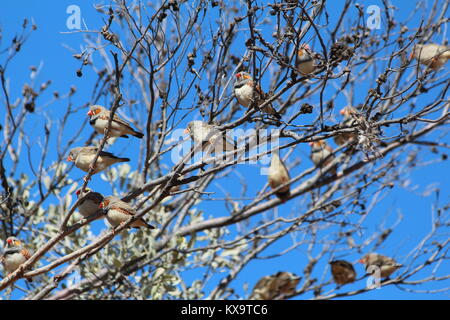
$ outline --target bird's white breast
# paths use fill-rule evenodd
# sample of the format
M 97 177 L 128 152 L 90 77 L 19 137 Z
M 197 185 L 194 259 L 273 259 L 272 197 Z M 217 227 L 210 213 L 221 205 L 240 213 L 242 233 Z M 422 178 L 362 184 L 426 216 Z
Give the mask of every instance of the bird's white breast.
M 303 74 L 309 74 L 313 72 L 315 68 L 314 65 L 314 61 L 312 60 L 309 60 L 305 61 L 301 61 L 299 62 L 297 67 L 299 72 Z
M 9 254 L 4 257 L 4 265 L 5 271 L 7 271 L 9 273 L 15 271 L 20 265 L 26 261 L 26 258 L 20 253 L 16 253 L 12 254 Z
M 245 85 L 239 88 L 235 88 L 235 94 L 237 98 L 239 103 L 245 107 L 247 107 L 251 104 L 253 92 L 253 88 L 252 87 L 248 85 Z
M 82 204 L 78 206 L 78 209 L 80 213 L 83 217 L 87 217 L 91 215 L 96 212 L 99 208 L 99 205 L 94 202 L 95 201 L 89 200 L 85 200 Z
M 127 221 L 130 217 L 129 215 L 125 214 L 120 211 L 113 209 L 109 209 L 111 210 L 108 210 L 106 217 L 109 223 L 114 227 L 118 226 L 121 222 L 123 222 Z

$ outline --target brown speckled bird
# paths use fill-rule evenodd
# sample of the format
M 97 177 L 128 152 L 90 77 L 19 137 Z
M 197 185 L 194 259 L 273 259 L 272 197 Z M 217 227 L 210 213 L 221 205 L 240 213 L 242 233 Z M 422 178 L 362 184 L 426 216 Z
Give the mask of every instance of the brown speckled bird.
M 252 77 L 249 73 L 245 72 L 238 72 L 236 75 L 236 80 L 234 86 L 234 92 L 237 99 L 239 103 L 243 106 L 247 108 L 252 104 L 254 97 L 256 101 L 254 106 L 258 107 L 265 102 L 264 99 L 264 94 L 260 86 L 255 83 Z M 275 116 L 278 120 L 282 119 L 280 115 L 270 103 L 262 108 L 262 111 L 268 114 Z M 254 93 L 254 89 L 257 91 Z
M 337 260 L 330 262 L 332 275 L 334 280 L 338 285 L 342 285 L 354 282 L 356 278 L 356 273 L 352 264 L 351 263 L 344 260 Z
M 394 259 L 375 253 L 369 253 L 364 256 L 359 262 L 364 264 L 367 272 L 375 276 L 380 276 L 380 278 L 387 278 L 389 276 L 403 265 L 397 263 Z
M 440 69 L 450 58 L 450 47 L 442 45 L 431 43 L 433 44 L 416 44 L 413 49 L 410 58 L 415 58 L 420 63 L 429 67 L 436 71 Z
M 269 169 L 268 182 L 271 188 L 275 189 L 284 184 L 290 181 L 290 176 L 288 171 L 282 160 L 281 160 L 279 156 L 278 151 L 273 151 L 272 156 L 271 163 Z M 289 197 L 290 193 L 290 186 L 289 184 L 279 190 L 275 193 L 278 198 L 284 201 Z
M 128 203 L 123 201 L 119 198 L 114 196 L 108 196 L 100 203 L 99 207 L 104 209 L 106 216 L 107 221 L 115 228 L 120 225 L 125 223 L 128 219 L 136 214 L 136 210 Z M 155 229 L 155 227 L 147 223 L 143 218 L 139 218 L 131 223 L 130 227 L 137 228 L 144 227 L 150 229 Z
M 110 110 L 108 110 L 102 106 L 98 105 L 94 105 L 89 108 L 87 115 L 90 116 L 90 123 L 97 133 L 104 134 L 108 124 L 110 117 Z M 108 134 L 109 137 L 121 137 L 128 138 L 127 133 L 141 139 L 144 137 L 143 133 L 139 132 L 132 128 L 130 124 L 126 121 L 121 118 L 116 114 L 114 114 Z
M 250 300 L 264 300 L 281 299 L 285 296 L 294 295 L 296 287 L 300 281 L 300 277 L 292 273 L 288 272 L 279 272 L 274 275 L 264 277 L 259 280 L 254 287 L 250 296 Z
M 6 243 L 6 247 L 0 260 L 3 266 L 5 273 L 8 275 L 15 271 L 24 263 L 31 257 L 31 253 L 25 248 L 23 246 L 21 241 L 15 237 L 11 237 L 7 238 Z M 32 282 L 32 278 L 26 278 L 27 281 Z
M 340 114 L 344 117 L 343 125 L 347 127 L 348 127 L 352 126 L 356 124 L 356 121 L 353 116 L 357 114 L 357 110 L 351 106 L 347 106 L 340 110 Z M 350 133 L 344 133 L 334 136 L 334 140 L 336 144 L 340 146 L 350 141 L 356 141 L 357 137 L 357 133 L 353 132 L 348 132 Z

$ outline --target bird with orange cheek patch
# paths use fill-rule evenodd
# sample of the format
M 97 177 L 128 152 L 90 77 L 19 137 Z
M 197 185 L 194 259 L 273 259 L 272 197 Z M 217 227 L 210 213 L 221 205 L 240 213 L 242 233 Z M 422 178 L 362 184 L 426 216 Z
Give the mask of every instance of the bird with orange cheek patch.
M 279 156 L 278 151 L 273 151 L 272 156 L 271 163 L 269 169 L 268 181 L 271 188 L 276 189 L 281 186 L 289 182 L 290 178 L 289 173 L 285 165 Z M 288 184 L 280 189 L 275 193 L 278 198 L 283 201 L 286 201 L 290 194 L 290 185 Z
M 123 224 L 131 217 L 136 215 L 136 210 L 129 204 L 114 196 L 108 196 L 100 203 L 99 207 L 105 211 L 107 221 L 108 221 L 113 228 Z M 143 218 L 139 218 L 131 223 L 130 227 L 137 228 L 144 227 L 148 229 L 155 229 L 155 227 L 147 223 Z
M 385 278 L 389 277 L 389 276 L 403 265 L 397 263 L 394 259 L 375 253 L 368 253 L 364 257 L 358 261 L 365 265 L 366 271 L 370 274 L 376 277 Z
M 295 293 L 298 284 L 301 278 L 293 273 L 287 272 L 278 272 L 276 274 L 264 277 L 259 280 L 254 287 L 250 296 L 250 300 L 271 300 L 277 298 L 282 298 L 285 296 L 289 296 Z
M 340 114 L 344 117 L 343 125 L 346 127 L 354 126 L 357 122 L 353 116 L 357 115 L 357 110 L 351 106 L 347 106 L 340 110 Z M 334 135 L 334 140 L 337 145 L 341 146 L 350 141 L 356 141 L 358 134 L 354 132 L 350 132 L 348 133 L 342 133 L 335 136 Z
M 32 254 L 25 248 L 23 246 L 21 241 L 15 237 L 9 237 L 6 241 L 6 248 L 3 253 L 3 255 L 0 259 L 6 274 L 9 275 L 15 271 L 24 263 L 30 258 Z M 27 281 L 32 282 L 32 278 L 26 278 Z
M 328 165 L 334 160 L 334 156 L 332 154 L 333 150 L 328 143 L 324 140 L 317 140 L 319 141 L 315 141 L 308 143 L 311 147 L 311 156 L 310 156 L 312 161 L 316 166 L 320 166 L 322 168 Z M 330 171 L 333 175 L 336 171 L 336 167 L 334 167 L 330 169 Z
M 436 44 L 416 44 L 414 47 L 410 56 L 410 59 L 415 58 L 419 63 L 427 66 L 436 71 L 440 69 L 450 58 L 450 47 L 442 45 Z
M 264 94 L 260 87 L 254 81 L 250 74 L 246 72 L 238 72 L 236 75 L 236 80 L 234 86 L 234 92 L 237 99 L 239 103 L 243 106 L 247 108 L 251 106 L 253 102 L 255 102 L 254 105 L 257 108 L 264 103 Z M 280 115 L 274 108 L 271 103 L 262 108 L 262 111 L 268 114 L 275 116 L 278 120 L 282 119 Z M 252 101 L 255 99 L 256 101 Z
M 87 114 L 90 118 L 90 124 L 95 130 L 97 133 L 104 134 L 109 122 L 110 116 L 110 110 L 108 110 L 102 106 L 98 105 L 94 105 L 89 108 L 89 110 Z M 144 137 L 143 133 L 139 132 L 132 128 L 130 124 L 126 121 L 121 118 L 116 114 L 114 114 L 108 134 L 109 137 L 119 137 L 128 138 L 127 133 L 141 139 Z
M 308 44 L 304 43 L 302 44 L 301 44 L 297 54 L 296 65 L 297 70 L 303 75 L 307 75 L 315 71 L 316 66 L 315 63 L 314 54 L 310 48 Z
M 344 260 L 337 260 L 330 262 L 332 275 L 334 280 L 338 285 L 342 285 L 354 282 L 356 278 L 356 273 L 352 264 L 351 263 Z

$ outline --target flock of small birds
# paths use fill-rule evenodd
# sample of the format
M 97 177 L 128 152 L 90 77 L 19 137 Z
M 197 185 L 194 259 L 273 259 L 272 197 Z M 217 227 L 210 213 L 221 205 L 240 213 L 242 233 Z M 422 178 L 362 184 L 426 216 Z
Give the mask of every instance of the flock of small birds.
M 115 196 L 105 196 L 86 187 L 75 192 L 79 200 L 78 210 L 85 219 L 102 209 L 109 224 L 114 228 L 125 223 L 136 214 L 136 209 L 128 203 Z M 248 72 L 237 72 L 234 87 L 234 93 L 238 103 L 247 108 L 254 107 L 280 121 L 281 116 L 270 102 L 260 109 L 259 106 L 265 102 L 265 94 Z M 107 138 L 116 137 L 129 138 L 130 135 L 142 140 L 144 134 L 134 129 L 132 125 L 115 114 L 110 120 L 110 110 L 98 105 L 94 105 L 89 108 L 90 125 L 100 134 L 104 134 L 110 124 Z M 293 295 L 301 278 L 289 272 L 279 272 L 274 275 L 264 277 L 254 286 L 250 299 L 271 299 Z M 93 146 L 71 148 L 67 158 L 68 162 L 73 162 L 78 169 L 95 174 L 116 163 L 129 162 L 130 158 L 120 158 L 109 152 L 101 151 L 94 166 L 90 167 L 98 152 L 98 148 Z M 231 151 L 235 148 L 220 132 L 214 133 L 214 125 L 199 121 L 191 121 L 184 132 L 190 134 L 193 141 L 201 145 L 203 151 L 208 150 L 211 154 L 216 150 Z M 415 58 L 420 63 L 437 72 L 450 58 L 450 47 L 436 44 L 416 44 L 413 49 L 410 58 Z M 279 156 L 278 151 L 273 151 L 269 170 L 268 183 L 282 203 L 290 198 L 290 176 L 287 168 Z M 16 270 L 32 256 L 17 237 L 8 237 L 1 259 L 5 273 L 8 275 Z M 368 253 L 359 262 L 364 264 L 368 273 L 373 274 L 377 272 L 380 278 L 386 278 L 402 266 L 391 258 L 375 253 Z M 333 162 L 333 148 L 324 140 L 317 140 L 309 143 L 311 147 L 311 160 L 318 167 L 325 167 Z M 356 273 L 351 263 L 343 260 L 330 261 L 333 279 L 339 286 L 356 281 Z M 299 49 L 296 64 L 297 71 L 304 76 L 314 73 L 317 69 L 316 56 L 307 44 L 302 44 Z M 353 106 L 346 106 L 340 112 L 344 119 L 343 124 L 347 127 L 355 126 L 359 113 Z M 334 136 L 334 142 L 339 146 L 358 139 L 356 131 Z M 133 221 L 129 227 L 138 228 L 156 229 L 142 218 Z M 328 169 L 334 175 L 336 167 Z
M 250 299 L 255 300 L 265 300 L 282 299 L 287 298 L 296 294 L 296 287 L 302 278 L 290 272 L 279 272 L 273 275 L 263 277 L 258 281 L 251 292 Z M 398 269 L 403 266 L 397 263 L 394 259 L 375 253 L 369 253 L 357 262 L 364 264 L 367 274 L 373 275 L 377 279 L 385 279 Z M 336 260 L 330 262 L 332 276 L 335 283 L 339 286 L 355 282 L 357 275 L 352 263 L 344 260 Z

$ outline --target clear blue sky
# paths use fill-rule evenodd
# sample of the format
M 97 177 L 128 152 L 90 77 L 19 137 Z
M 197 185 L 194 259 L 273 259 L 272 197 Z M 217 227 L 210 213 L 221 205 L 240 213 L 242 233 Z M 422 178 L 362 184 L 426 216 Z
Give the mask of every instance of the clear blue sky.
M 38 136 L 43 132 L 44 119 L 57 123 L 67 105 L 58 102 L 48 107 L 43 106 L 45 102 L 51 100 L 52 91 L 67 92 L 70 86 L 77 86 L 77 92 L 73 98 L 74 105 L 82 105 L 89 101 L 96 77 L 88 66 L 84 69 L 82 78 L 78 78 L 74 72 L 80 67 L 80 61 L 74 59 L 68 46 L 78 51 L 83 44 L 83 34 L 62 34 L 67 31 L 66 22 L 67 17 L 66 8 L 73 3 L 80 6 L 83 20 L 89 29 L 99 30 L 103 24 L 91 1 L 58 0 L 28 1 L 5 1 L 0 12 L 0 26 L 2 33 L 0 48 L 4 49 L 15 35 L 20 32 L 24 17 L 35 22 L 38 28 L 31 36 L 12 63 L 7 74 L 10 80 L 10 97 L 19 97 L 24 82 L 29 82 L 29 65 L 42 66 L 37 83 L 50 79 L 52 83 L 46 94 L 39 99 L 36 113 L 28 119 L 27 129 L 30 134 Z M 411 177 L 411 186 L 405 187 L 395 186 L 374 210 L 373 221 L 380 221 L 381 217 L 390 214 L 389 223 L 395 221 L 400 211 L 405 217 L 403 221 L 378 252 L 395 257 L 401 262 L 404 257 L 430 229 L 431 223 L 430 213 L 435 199 L 434 193 L 421 197 L 420 193 L 427 189 L 428 185 L 435 183 L 441 188 L 441 203 L 449 201 L 450 187 L 443 174 L 449 172 L 450 166 L 448 161 L 415 170 Z M 260 277 L 283 270 L 301 274 L 304 267 L 304 250 L 297 249 L 282 257 L 272 261 L 258 260 L 250 263 L 230 286 L 243 295 L 242 286 L 247 281 L 250 290 Z M 449 299 L 448 293 L 426 294 L 410 293 L 397 289 L 394 285 L 360 295 L 354 297 L 358 299 Z M 256 182 L 248 188 L 248 195 L 255 194 L 265 182 L 266 177 L 258 175 L 260 165 L 244 165 L 236 170 L 241 174 L 250 177 Z M 221 201 L 205 201 L 199 208 L 205 211 L 206 216 L 221 216 L 227 214 Z M 116 153 L 122 154 L 137 153 L 138 143 L 137 139 L 116 142 L 112 149 Z M 401 21 L 411 14 L 411 1 L 391 1 L 399 10 L 395 11 L 396 18 Z M 300 145 L 295 150 L 302 160 L 301 170 L 311 166 L 308 146 Z M 299 200 L 292 200 L 278 209 L 287 215 L 300 211 Z M 89 185 L 106 194 L 112 192 L 105 182 L 96 177 Z M 291 244 L 288 238 L 273 245 L 265 255 L 277 252 L 286 248 Z M 231 174 L 229 178 L 223 180 L 223 187 L 232 190 L 239 176 Z M 418 25 L 421 18 L 427 17 L 426 12 L 421 11 L 410 21 L 409 26 L 413 27 Z M 328 12 L 338 12 L 342 1 L 329 1 Z M 356 94 L 354 101 L 360 102 L 370 84 L 361 84 L 361 91 Z M 346 289 L 357 289 L 364 286 L 364 280 L 347 286 Z M 355 261 L 364 253 L 354 253 L 345 257 L 346 260 Z M 81 171 L 76 169 L 71 171 L 71 178 L 76 179 L 83 177 Z M 381 1 L 360 1 L 366 6 L 374 4 L 383 8 Z M 18 171 L 32 175 L 24 162 Z M 83 132 L 83 139 L 87 138 L 93 130 L 87 126 Z M 198 279 L 196 272 L 187 272 L 187 279 Z M 219 196 L 222 191 L 213 185 L 209 191 L 217 191 Z M 84 109 L 80 114 L 79 120 L 86 120 Z M 363 270 L 362 265 L 357 265 L 357 273 L 362 274 Z M 336 100 L 336 105 L 346 102 L 342 97 Z M 185 122 L 200 116 L 193 113 Z M 442 35 L 437 35 L 435 41 L 442 42 Z M 263 79 L 262 85 L 267 87 L 269 80 Z M 5 110 L 2 102 L 0 113 L 2 117 Z M 383 35 L 383 19 L 381 30 L 373 31 Z M 242 34 L 242 48 L 247 35 Z M 99 229 L 104 227 L 104 223 L 97 223 Z M 445 142 L 450 143 L 449 138 L 445 136 Z M 436 156 L 428 152 L 430 159 Z M 57 143 L 54 136 L 51 144 Z M 70 135 L 66 135 L 63 140 L 69 139 Z M 107 100 L 99 102 L 107 105 Z M 370 228 L 370 220 L 365 224 Z M 84 140 L 80 139 L 78 144 L 82 144 Z M 331 277 L 328 270 L 326 278 Z M 436 286 L 427 286 L 428 290 Z M 357 242 L 366 238 L 362 236 Z M 313 99 L 309 103 L 318 102 Z M 236 196 L 241 191 L 237 189 Z

